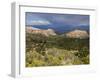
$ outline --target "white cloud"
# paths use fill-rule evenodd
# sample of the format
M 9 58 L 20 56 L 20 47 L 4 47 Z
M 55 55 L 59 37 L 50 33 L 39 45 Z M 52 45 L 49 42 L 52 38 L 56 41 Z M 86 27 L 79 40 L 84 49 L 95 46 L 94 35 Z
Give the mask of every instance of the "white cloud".
M 33 20 L 29 22 L 32 24 L 30 25 L 47 25 L 52 24 L 48 21 L 44 20 Z

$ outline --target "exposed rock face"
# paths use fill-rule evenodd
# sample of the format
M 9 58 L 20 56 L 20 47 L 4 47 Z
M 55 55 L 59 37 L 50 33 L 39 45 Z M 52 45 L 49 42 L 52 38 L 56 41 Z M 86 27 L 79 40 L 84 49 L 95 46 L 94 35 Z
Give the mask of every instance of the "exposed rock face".
M 84 30 L 75 30 L 73 31 L 72 31 L 66 34 L 67 37 L 72 38 L 78 38 L 82 39 L 90 37 L 89 36 L 89 34 Z
M 50 29 L 44 30 L 39 29 L 35 29 L 31 27 L 26 27 L 26 32 L 29 33 L 38 34 L 42 34 L 48 37 L 48 36 L 52 35 L 53 36 L 57 34 L 53 31 L 55 30 Z

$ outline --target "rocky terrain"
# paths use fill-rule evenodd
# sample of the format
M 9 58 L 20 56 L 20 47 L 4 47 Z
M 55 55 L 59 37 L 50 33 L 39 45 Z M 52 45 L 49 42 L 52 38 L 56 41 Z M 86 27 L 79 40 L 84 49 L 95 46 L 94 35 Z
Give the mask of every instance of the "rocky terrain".
M 55 31 L 52 29 L 42 30 L 41 28 L 41 30 L 36 28 L 35 30 L 33 27 L 26 27 L 26 32 L 29 33 L 38 34 L 42 34 L 48 37 L 48 36 L 52 35 L 52 36 L 56 35 Z
M 36 28 L 30 27 L 26 27 L 26 31 L 27 33 L 38 34 L 42 34 L 48 37 L 48 36 L 52 35 L 51 36 L 57 35 L 53 29 L 48 29 L 44 30 Z M 89 36 L 88 32 L 84 30 L 79 30 L 78 29 L 65 33 L 64 34 L 65 36 L 69 38 L 81 38 L 79 39 L 89 38 Z
M 66 36 L 69 38 L 78 38 L 82 39 L 90 37 L 89 36 L 89 34 L 84 30 L 76 30 L 66 33 Z

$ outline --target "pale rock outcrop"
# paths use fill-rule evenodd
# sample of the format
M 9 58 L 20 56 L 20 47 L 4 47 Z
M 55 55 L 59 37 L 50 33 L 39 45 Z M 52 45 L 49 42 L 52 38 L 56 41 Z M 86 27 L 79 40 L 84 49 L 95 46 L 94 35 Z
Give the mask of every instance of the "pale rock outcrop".
M 34 29 L 33 27 L 26 27 L 26 31 L 27 33 L 38 34 L 42 34 L 48 37 L 48 36 L 52 35 L 52 36 L 56 35 L 55 31 L 53 29 L 49 29 L 45 30 L 39 29 L 38 28 Z
M 83 30 L 76 30 L 66 33 L 66 36 L 69 38 L 78 38 L 82 39 L 87 38 L 89 37 L 89 33 L 88 35 L 87 31 Z

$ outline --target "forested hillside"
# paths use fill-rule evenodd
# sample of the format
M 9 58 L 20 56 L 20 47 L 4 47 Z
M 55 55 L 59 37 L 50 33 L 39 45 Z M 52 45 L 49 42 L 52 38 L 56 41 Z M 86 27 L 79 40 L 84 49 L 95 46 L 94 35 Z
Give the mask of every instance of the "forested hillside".
M 69 38 L 64 35 L 60 35 L 48 36 L 48 37 L 42 34 L 38 34 L 26 33 L 26 67 L 42 66 L 50 66 L 65 65 L 76 65 L 85 64 L 89 64 L 89 38 L 79 39 L 81 38 Z

